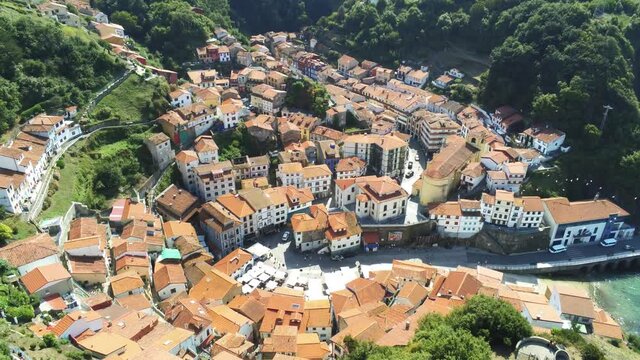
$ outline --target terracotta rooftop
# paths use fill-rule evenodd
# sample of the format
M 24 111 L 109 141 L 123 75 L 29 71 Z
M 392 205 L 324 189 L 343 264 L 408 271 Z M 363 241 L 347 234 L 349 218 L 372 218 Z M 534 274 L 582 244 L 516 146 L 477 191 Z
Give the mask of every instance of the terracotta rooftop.
M 213 265 L 215 269 L 216 269 L 227 275 L 231 276 L 239 269 L 243 267 L 253 259 L 253 256 L 245 250 L 238 248 L 230 253 Z
M 22 240 L 12 242 L 1 248 L 0 249 L 0 258 L 6 261 L 11 265 L 15 267 L 19 267 L 51 256 L 58 255 L 58 249 L 53 240 L 47 233 L 41 233 Z
M 41 266 L 32 270 L 21 277 L 21 281 L 29 293 L 32 294 L 40 290 L 49 285 L 62 281 L 70 279 L 72 277 L 61 263 L 53 263 L 53 264 Z
M 565 224 L 601 220 L 606 220 L 612 215 L 619 217 L 628 217 L 629 213 L 614 203 L 607 199 L 591 200 L 571 202 L 565 198 L 551 198 L 542 200 L 548 211 L 551 216 L 557 224 Z

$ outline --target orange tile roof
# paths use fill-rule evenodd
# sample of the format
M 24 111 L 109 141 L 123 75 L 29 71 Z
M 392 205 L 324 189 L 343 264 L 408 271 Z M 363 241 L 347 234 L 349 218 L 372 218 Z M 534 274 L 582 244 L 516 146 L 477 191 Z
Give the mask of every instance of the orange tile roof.
M 237 195 L 231 194 L 224 194 L 216 198 L 216 202 L 220 203 L 234 215 L 241 219 L 246 216 L 253 214 L 255 212 L 249 204 L 249 203 Z
M 243 267 L 253 259 L 253 256 L 245 250 L 238 248 L 230 253 L 213 265 L 215 269 L 216 269 L 227 275 L 231 276 L 239 269 Z
M 187 280 L 184 274 L 183 268 L 180 264 L 166 263 L 168 264 L 161 263 L 157 263 L 153 276 L 154 287 L 157 292 L 165 288 L 170 285 L 175 285 L 184 284 L 186 287 Z
M 216 306 L 211 306 L 207 309 L 210 317 L 217 332 L 222 334 L 233 333 L 237 333 L 244 326 L 248 324 L 253 326 L 253 321 L 237 312 L 233 310 L 227 305 L 218 305 Z
M 443 179 L 449 177 L 456 171 L 461 170 L 468 161 L 472 158 L 474 151 L 470 148 L 462 137 L 455 135 L 446 138 L 445 146 L 433 157 L 432 161 L 428 164 L 426 169 L 423 174 L 429 177 L 437 179 Z
M 447 276 L 439 290 L 439 293 L 443 296 L 455 296 L 467 298 L 478 293 L 481 285 L 479 281 L 474 277 L 466 272 L 456 271 L 452 271 Z
M 150 300 L 143 294 L 136 294 L 118 298 L 114 301 L 118 304 L 124 308 L 131 310 L 138 311 L 142 311 L 147 309 L 151 309 L 152 307 Z
M 50 284 L 69 279 L 71 278 L 71 276 L 61 263 L 53 263 L 55 264 L 46 265 L 35 268 L 21 277 L 21 281 L 29 293 L 32 294 L 40 290 Z
M 110 283 L 112 291 L 115 296 L 126 293 L 133 290 L 144 287 L 144 283 L 138 274 L 132 271 L 128 271 L 117 275 L 110 278 Z
M 212 301 L 214 302 L 219 301 L 231 294 L 235 293 L 239 295 L 241 286 L 237 281 L 217 269 L 213 268 L 210 273 L 201 278 L 199 282 L 192 287 L 189 292 L 189 296 L 199 301 Z
M 565 224 L 577 222 L 583 222 L 606 219 L 611 215 L 615 215 L 621 217 L 625 217 L 630 215 L 629 213 L 614 203 L 607 199 L 591 200 L 571 202 L 566 198 L 559 197 L 555 198 L 544 199 L 543 201 L 550 214 L 557 224 Z
M 1 248 L 0 249 L 0 259 L 6 260 L 11 266 L 18 267 L 58 254 L 58 249 L 53 240 L 47 233 L 41 233 L 22 240 L 12 242 Z
M 245 295 L 235 297 L 229 304 L 228 303 L 229 307 L 250 319 L 256 323 L 260 322 L 263 318 L 265 314 L 266 310 L 266 306 L 255 298 L 251 296 Z

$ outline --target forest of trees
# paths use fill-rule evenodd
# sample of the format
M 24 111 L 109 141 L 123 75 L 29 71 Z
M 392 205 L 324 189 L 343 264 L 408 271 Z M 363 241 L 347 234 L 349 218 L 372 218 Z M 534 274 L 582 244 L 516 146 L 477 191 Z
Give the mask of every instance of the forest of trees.
M 532 121 L 549 123 L 566 132 L 572 151 L 558 161 L 560 180 L 572 178 L 584 181 L 559 181 L 556 188 L 546 190 L 551 194 L 568 196 L 577 199 L 593 197 L 598 190 L 602 196 L 613 197 L 632 212 L 637 209 L 636 197 L 640 195 L 640 183 L 634 180 L 640 176 L 640 117 L 637 94 L 640 89 L 640 2 L 633 0 L 554 1 L 536 0 L 513 1 L 507 0 L 420 0 L 409 2 L 402 0 L 381 0 L 375 3 L 347 0 L 337 11 L 319 21 L 311 30 L 321 42 L 358 57 L 395 65 L 402 60 L 424 61 L 425 55 L 444 49 L 452 44 L 490 56 L 491 66 L 481 77 L 477 102 L 491 111 L 500 105 L 509 104 L 523 111 Z M 601 132 L 600 125 L 605 104 L 613 107 L 605 127 Z
M 112 80 L 115 74 L 124 70 L 124 65 L 108 52 L 108 45 L 63 33 L 61 26 L 48 19 L 26 16 L 0 14 L 0 133 L 4 133 L 15 124 L 17 117 L 21 115 L 25 119 L 36 113 L 46 110 L 59 110 L 68 105 L 83 105 L 90 97 L 92 93 Z
M 298 31 L 303 27 L 313 24 L 321 17 L 328 15 L 340 5 L 341 0 L 255 0 L 251 1 L 241 0 L 229 0 L 232 12 L 232 17 L 238 24 L 241 30 L 249 34 L 262 33 L 269 31 Z
M 517 341 L 532 334 L 532 329 L 529 323 L 517 312 L 513 306 L 501 300 L 484 296 L 474 296 L 466 302 L 464 306 L 458 308 L 448 315 L 429 314 L 421 321 L 414 337 L 406 347 L 383 347 L 368 343 L 358 342 L 348 337 L 345 342 L 349 352 L 343 360 L 379 360 L 396 359 L 400 360 L 437 359 L 451 359 L 488 360 L 493 358 L 492 354 L 491 345 L 503 346 L 509 349 L 514 350 Z
M 235 30 L 229 16 L 230 10 L 228 2 L 224 0 L 197 0 L 188 2 L 183 0 L 168 0 L 164 1 L 150 0 L 95 0 L 93 4 L 110 16 L 111 21 L 122 25 L 130 36 L 156 54 L 163 62 L 166 67 L 177 69 L 183 62 L 193 60 L 196 48 L 202 46 L 211 35 L 216 26 L 224 27 L 231 31 Z M 202 12 L 193 11 L 194 6 L 200 8 Z

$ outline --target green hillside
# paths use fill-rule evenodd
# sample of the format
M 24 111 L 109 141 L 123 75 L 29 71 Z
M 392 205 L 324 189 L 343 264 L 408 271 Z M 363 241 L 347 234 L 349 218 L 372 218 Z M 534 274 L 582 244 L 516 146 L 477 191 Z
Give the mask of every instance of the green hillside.
M 124 70 L 124 65 L 110 53 L 108 44 L 100 42 L 97 37 L 88 33 L 83 29 L 72 29 L 48 19 L 39 17 L 34 13 L 20 8 L 15 4 L 8 8 L 5 3 L 0 3 L 0 133 L 4 133 L 14 125 L 18 116 L 25 118 L 42 111 L 58 111 L 69 105 L 84 105 L 94 92 L 110 82 L 115 76 Z

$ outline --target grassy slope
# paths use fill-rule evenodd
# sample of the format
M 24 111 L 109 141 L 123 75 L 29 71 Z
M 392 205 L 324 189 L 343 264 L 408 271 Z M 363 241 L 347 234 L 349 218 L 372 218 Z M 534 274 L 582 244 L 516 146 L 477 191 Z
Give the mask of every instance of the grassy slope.
M 73 201 L 84 202 L 87 197 L 91 196 L 93 184 L 89 175 L 93 170 L 96 161 L 91 158 L 91 153 L 99 153 L 100 155 L 107 156 L 117 153 L 118 150 L 125 148 L 130 148 L 134 154 L 137 147 L 131 145 L 126 139 L 114 142 L 100 147 L 92 152 L 86 149 L 86 140 L 79 141 L 63 158 L 65 164 L 64 169 L 59 169 L 60 174 L 59 189 L 51 197 L 51 206 L 41 213 L 39 217 L 41 220 L 63 215 L 66 212 Z M 151 159 L 139 159 L 142 163 Z
M 19 240 L 35 234 L 37 231 L 36 227 L 32 224 L 23 220 L 20 216 L 10 216 L 5 219 L 1 221 L 3 223 L 11 227 L 14 231 L 14 239 Z
M 60 352 L 53 348 L 38 349 L 39 345 L 41 344 L 42 340 L 34 335 L 25 325 L 15 326 L 17 325 L 10 325 L 4 321 L 0 321 L 0 335 L 2 336 L 3 340 L 10 344 L 13 344 L 24 350 L 33 360 L 47 359 L 48 360 L 62 360 L 69 359 L 64 353 L 77 352 L 78 349 L 69 344 L 60 345 Z M 36 344 L 36 350 L 31 350 L 30 347 L 32 344 Z
M 154 89 L 152 84 L 144 81 L 142 78 L 136 75 L 132 75 L 98 103 L 94 109 L 93 114 L 104 108 L 109 108 L 113 117 L 118 117 L 124 122 L 135 122 L 143 120 L 144 114 L 144 109 L 147 101 L 151 99 Z

